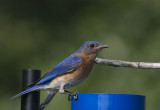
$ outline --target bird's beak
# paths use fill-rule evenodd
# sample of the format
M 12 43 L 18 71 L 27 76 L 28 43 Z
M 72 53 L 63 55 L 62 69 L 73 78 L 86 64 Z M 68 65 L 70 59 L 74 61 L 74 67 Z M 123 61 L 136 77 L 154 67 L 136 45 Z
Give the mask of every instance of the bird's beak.
M 106 45 L 101 45 L 95 48 L 97 49 L 97 50 L 105 48 L 108 48 L 110 46 Z
M 110 46 L 106 45 L 101 45 L 100 48 L 108 48 Z

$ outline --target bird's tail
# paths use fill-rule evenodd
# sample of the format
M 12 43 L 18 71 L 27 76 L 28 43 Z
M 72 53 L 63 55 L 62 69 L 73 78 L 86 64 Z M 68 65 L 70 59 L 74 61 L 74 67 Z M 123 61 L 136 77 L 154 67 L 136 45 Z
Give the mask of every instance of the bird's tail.
M 21 96 L 28 93 L 38 89 L 38 88 L 42 86 L 40 85 L 36 85 L 34 86 L 29 88 L 19 93 L 11 98 L 11 99 L 15 98 L 19 96 Z

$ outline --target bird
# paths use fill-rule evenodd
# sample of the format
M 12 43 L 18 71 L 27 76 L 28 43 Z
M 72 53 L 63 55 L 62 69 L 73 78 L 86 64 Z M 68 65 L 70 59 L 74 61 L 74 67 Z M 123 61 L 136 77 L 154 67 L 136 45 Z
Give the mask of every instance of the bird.
M 25 90 L 12 97 L 13 98 L 15 98 L 31 92 L 33 91 L 42 90 L 46 90 L 48 91 L 48 95 L 45 100 L 41 103 L 40 108 L 42 110 L 48 105 L 57 92 L 59 92 L 62 94 L 69 94 L 69 96 L 74 96 L 74 100 L 78 98 L 77 93 L 78 93 L 77 91 L 73 92 L 67 91 L 66 89 L 73 87 L 85 80 L 89 75 L 91 71 L 95 61 L 95 59 L 97 55 L 102 49 L 107 48 L 108 48 L 108 45 L 103 45 L 100 43 L 96 41 L 86 41 L 86 42 L 82 44 L 82 45 L 79 49 L 64 60 L 45 74 L 44 76 L 34 83 L 28 86 L 27 86 Z

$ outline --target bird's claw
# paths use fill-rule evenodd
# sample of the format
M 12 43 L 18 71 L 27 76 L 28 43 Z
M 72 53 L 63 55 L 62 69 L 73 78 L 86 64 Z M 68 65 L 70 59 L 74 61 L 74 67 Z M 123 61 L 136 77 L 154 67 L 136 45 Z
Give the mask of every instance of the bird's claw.
M 78 95 L 76 93 L 74 96 L 75 101 L 76 100 L 78 100 Z
M 79 92 L 76 91 L 71 94 L 69 94 L 68 99 L 70 101 L 71 101 L 71 97 L 73 94 L 73 98 L 76 100 L 78 100 L 78 96 L 77 93 Z
M 73 98 L 76 100 L 78 100 L 78 96 L 77 93 L 79 92 L 75 91 L 73 95 Z

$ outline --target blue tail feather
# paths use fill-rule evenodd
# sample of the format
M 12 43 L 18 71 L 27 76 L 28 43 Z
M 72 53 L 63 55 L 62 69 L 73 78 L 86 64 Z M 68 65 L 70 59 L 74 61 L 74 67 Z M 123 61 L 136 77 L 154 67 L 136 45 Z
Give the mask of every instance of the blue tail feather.
M 40 86 L 41 85 L 36 85 L 23 91 L 12 97 L 12 99 L 22 95 L 26 94 L 35 90 L 39 88 Z

